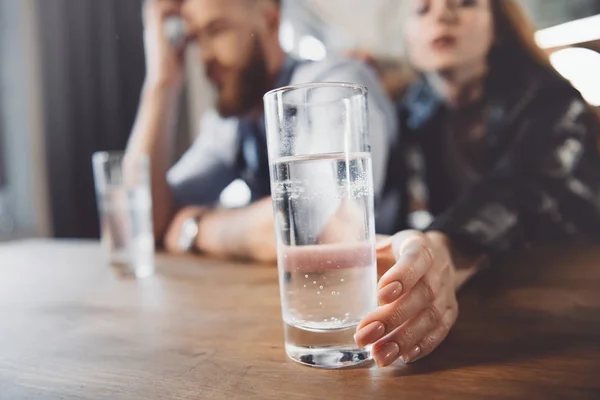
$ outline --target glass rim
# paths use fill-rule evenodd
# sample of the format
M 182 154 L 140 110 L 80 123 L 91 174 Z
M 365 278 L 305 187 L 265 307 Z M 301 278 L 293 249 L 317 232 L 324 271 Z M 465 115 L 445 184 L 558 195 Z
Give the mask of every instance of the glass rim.
M 310 83 L 305 83 L 285 86 L 271 90 L 264 95 L 262 99 L 266 100 L 277 95 L 278 94 L 291 92 L 297 90 L 316 88 L 344 88 L 357 90 L 358 94 L 367 94 L 368 90 L 366 86 L 357 83 L 343 82 L 314 82 Z
M 126 152 L 122 151 L 97 151 L 92 154 L 92 159 L 101 162 L 103 162 L 111 160 L 111 159 L 124 158 Z
M 125 162 L 128 156 L 126 151 L 98 151 L 93 153 L 91 158 L 93 164 L 99 166 L 108 163 L 121 163 Z M 133 160 L 129 160 L 134 162 L 134 164 L 145 166 L 149 165 L 150 161 L 148 155 L 144 154 L 140 154 L 135 156 Z

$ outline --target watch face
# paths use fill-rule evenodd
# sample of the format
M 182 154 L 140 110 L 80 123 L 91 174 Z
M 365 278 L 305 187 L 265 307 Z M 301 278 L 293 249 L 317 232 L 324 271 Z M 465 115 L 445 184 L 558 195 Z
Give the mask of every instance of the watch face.
M 179 241 L 179 247 L 181 251 L 188 251 L 192 249 L 195 241 L 198 234 L 198 228 L 199 218 L 188 218 L 183 222 L 180 234 Z

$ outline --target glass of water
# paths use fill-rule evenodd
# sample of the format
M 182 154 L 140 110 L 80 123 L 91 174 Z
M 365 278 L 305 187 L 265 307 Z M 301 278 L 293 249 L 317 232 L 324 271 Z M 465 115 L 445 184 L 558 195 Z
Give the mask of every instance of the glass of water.
M 367 88 L 352 84 L 315 83 L 277 89 L 265 95 L 265 114 L 271 175 L 271 185 L 278 245 L 278 263 L 286 352 L 290 358 L 303 364 L 325 368 L 337 368 L 353 366 L 371 359 L 370 348 L 359 348 L 353 339 L 358 322 L 377 307 L 376 292 L 377 278 L 375 244 L 373 190 L 367 105 Z
M 129 160 L 125 158 L 123 152 L 99 152 L 94 154 L 92 158 L 101 230 L 102 243 L 110 265 L 115 273 L 120 276 L 134 276 L 140 278 L 152 275 L 154 271 L 154 240 L 152 218 L 152 207 L 149 178 L 149 163 L 148 158 L 144 156 Z

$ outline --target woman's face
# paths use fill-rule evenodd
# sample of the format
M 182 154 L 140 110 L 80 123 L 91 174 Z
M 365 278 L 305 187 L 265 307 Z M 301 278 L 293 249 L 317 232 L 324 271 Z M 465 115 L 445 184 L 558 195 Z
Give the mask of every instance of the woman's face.
M 423 73 L 431 73 L 457 70 L 463 68 L 469 69 L 486 63 L 487 57 L 494 40 L 494 32 L 491 2 L 497 0 L 408 0 L 407 17 L 405 32 L 405 40 L 409 58 L 414 68 Z

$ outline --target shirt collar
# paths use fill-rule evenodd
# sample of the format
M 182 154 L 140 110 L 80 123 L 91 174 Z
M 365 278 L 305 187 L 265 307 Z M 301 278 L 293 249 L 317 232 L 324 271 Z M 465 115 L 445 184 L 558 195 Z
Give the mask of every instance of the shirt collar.
M 409 87 L 405 96 L 401 104 L 402 109 L 407 112 L 407 123 L 409 128 L 416 130 L 422 127 L 428 122 L 440 111 L 443 106 L 443 102 L 439 98 L 429 84 L 425 79 L 421 79 Z

